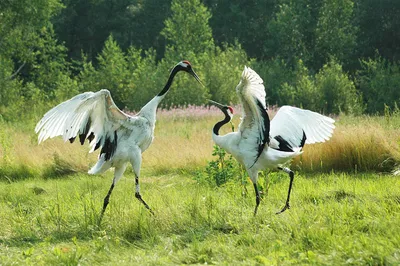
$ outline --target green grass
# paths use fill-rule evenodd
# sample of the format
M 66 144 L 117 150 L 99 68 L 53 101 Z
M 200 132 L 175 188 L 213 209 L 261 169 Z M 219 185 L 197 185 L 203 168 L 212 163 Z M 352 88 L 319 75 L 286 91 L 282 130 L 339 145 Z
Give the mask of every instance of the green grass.
M 288 183 L 288 177 L 282 173 L 272 173 L 268 194 L 264 196 L 257 216 L 253 218 L 254 196 L 251 184 L 247 185 L 248 194 L 238 182 L 229 183 L 222 187 L 212 189 L 195 183 L 191 176 L 179 175 L 153 176 L 142 178 L 142 194 L 155 212 L 154 216 L 150 215 L 134 197 L 134 180 L 131 173 L 119 182 L 112 195 L 110 205 L 99 228 L 96 224 L 103 198 L 109 187 L 112 176 L 110 172 L 102 177 L 78 174 L 59 180 L 26 180 L 8 184 L 2 183 L 0 194 L 0 260 L 4 265 L 47 264 L 86 265 L 101 264 L 116 265 L 195 264 L 200 263 L 266 265 L 314 264 L 339 265 L 345 264 L 360 265 L 397 264 L 400 258 L 400 178 L 387 175 L 361 174 L 357 175 L 335 174 L 316 175 L 308 177 L 301 175 L 296 176 L 290 210 L 280 215 L 274 213 L 284 205 Z
M 87 146 L 64 144 L 61 139 L 49 140 L 38 146 L 33 122 L 14 124 L 0 122 L 0 265 L 166 265 L 189 264 L 258 265 L 344 265 L 397 265 L 400 259 L 400 178 L 390 174 L 400 166 L 400 116 L 383 117 L 367 116 L 360 117 L 338 116 L 333 138 L 327 143 L 306 146 L 304 154 L 293 162 L 291 166 L 296 172 L 291 201 L 291 209 L 280 215 L 274 214 L 284 206 L 289 180 L 287 174 L 271 172 L 269 184 L 262 177 L 259 183 L 263 197 L 257 216 L 253 216 L 255 201 L 253 188 L 246 176 L 244 184 L 236 165 L 226 170 L 235 177 L 221 187 L 194 180 L 206 177 L 205 170 L 210 161 L 215 159 L 212 155 L 211 127 L 222 117 L 218 113 L 195 109 L 193 116 L 182 116 L 185 112 L 177 113 L 164 111 L 159 114 L 153 145 L 143 154 L 141 184 L 142 196 L 155 212 L 154 217 L 134 198 L 134 179 L 130 167 L 115 188 L 101 226 L 97 223 L 104 198 L 111 184 L 113 171 L 97 176 L 91 176 L 84 174 L 96 160 L 97 154 L 88 154 Z M 220 171 L 218 162 L 213 165 L 213 170 Z M 229 126 L 223 129 L 225 133 L 231 131 Z M 239 120 L 235 116 L 234 124 L 238 126 Z

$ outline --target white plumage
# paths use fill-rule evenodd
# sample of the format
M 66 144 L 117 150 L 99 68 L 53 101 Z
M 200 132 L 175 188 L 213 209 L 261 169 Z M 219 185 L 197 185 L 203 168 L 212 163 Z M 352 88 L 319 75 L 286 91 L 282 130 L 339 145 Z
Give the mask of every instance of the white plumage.
M 36 126 L 35 131 L 39 133 L 38 140 L 39 144 L 47 139 L 62 135 L 64 141 L 73 140 L 78 135 L 82 136 L 82 141 L 89 137 L 89 133 L 93 133 L 94 137 L 90 139 L 90 152 L 94 152 L 95 144 L 99 143 L 102 148 L 107 138 L 114 142 L 114 132 L 122 126 L 128 127 L 133 125 L 128 118 L 138 119 L 138 117 L 132 117 L 122 112 L 115 104 L 108 90 L 102 90 L 96 93 L 90 92 L 86 92 L 78 95 L 60 104 L 47 112 Z
M 253 183 L 256 194 L 256 205 L 254 214 L 256 214 L 260 199 L 259 192 L 257 186 L 258 172 L 268 168 L 277 168 L 284 171 L 290 175 L 290 182 L 287 200 L 285 206 L 279 213 L 283 212 L 290 207 L 289 203 L 290 195 L 294 174 L 290 169 L 281 167 L 285 162 L 302 153 L 303 144 L 309 144 L 326 141 L 331 137 L 334 129 L 334 120 L 326 116 L 311 111 L 289 106 L 282 106 L 271 121 L 266 110 L 265 91 L 262 79 L 256 72 L 248 67 L 245 67 L 240 81 L 236 88 L 237 93 L 243 108 L 242 119 L 237 132 L 233 132 L 222 136 L 218 133 L 220 128 L 231 120 L 233 115 L 233 111 L 232 107 L 224 105 L 211 101 L 215 105 L 221 109 L 225 115 L 225 119 L 215 124 L 213 131 L 213 139 L 216 144 L 224 149 L 235 157 L 246 169 Z
M 128 163 L 131 163 L 135 175 L 136 191 L 135 195 L 144 205 L 148 209 L 152 211 L 140 195 L 139 179 L 142 160 L 141 154 L 149 147 L 153 140 L 154 131 L 156 120 L 156 110 L 159 104 L 168 91 L 176 74 L 180 71 L 188 72 L 200 82 L 199 78 L 192 68 L 188 61 L 180 61 L 173 69 L 163 90 L 144 106 L 137 115 L 132 116 L 125 113 L 116 106 L 108 90 L 101 90 L 97 92 L 86 92 L 78 95 L 58 105 L 46 113 L 36 126 L 35 130 L 38 135 L 39 144 L 49 138 L 60 136 L 66 141 L 74 142 L 77 136 L 82 146 L 87 138 L 92 152 L 101 148 L 98 161 L 89 171 L 90 174 L 98 174 L 103 172 L 112 167 L 115 168 L 113 181 L 109 191 L 105 198 L 99 222 L 101 220 L 109 201 L 109 198 L 115 185 L 122 176 L 126 168 Z

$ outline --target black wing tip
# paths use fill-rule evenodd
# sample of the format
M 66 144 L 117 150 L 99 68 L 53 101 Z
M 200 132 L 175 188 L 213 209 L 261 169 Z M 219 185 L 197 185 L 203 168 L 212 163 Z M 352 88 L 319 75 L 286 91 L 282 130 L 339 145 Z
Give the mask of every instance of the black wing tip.
M 269 116 L 266 109 L 265 109 L 263 105 L 259 100 L 260 99 L 255 98 L 258 108 L 260 111 L 264 121 L 263 120 L 262 136 L 262 142 L 265 146 L 265 142 L 269 144 L 270 138 L 269 140 L 270 125 L 270 121 Z
M 273 138 L 276 139 L 278 141 L 279 145 L 277 150 L 285 152 L 294 152 L 293 148 L 288 141 L 285 140 L 282 136 L 278 135 Z
M 299 147 L 303 148 L 305 144 L 307 138 L 305 133 L 303 129 L 303 134 L 302 139 L 300 143 L 300 146 Z
M 276 139 L 278 141 L 279 145 L 277 150 L 285 152 L 294 152 L 294 150 L 291 144 L 282 137 L 283 136 L 278 135 L 273 138 Z M 302 138 L 298 147 L 303 148 L 305 144 L 307 138 L 305 133 L 303 129 L 303 133 Z
M 106 161 L 110 160 L 113 156 L 117 147 L 117 133 L 118 132 L 114 131 L 114 137 L 113 141 L 109 136 L 107 137 L 106 138 L 103 146 L 100 152 L 100 157 L 103 153 L 104 155 L 105 162 Z M 100 142 L 99 142 L 95 145 L 97 146 Z
M 94 136 L 93 132 L 92 132 L 88 135 L 91 125 L 91 122 L 90 117 L 87 122 L 84 130 L 82 131 L 84 132 L 77 132 L 80 133 L 75 136 L 70 138 L 69 137 L 69 142 L 73 144 L 77 136 L 79 136 L 79 142 L 83 145 L 85 141 L 85 139 L 89 139 L 89 143 L 90 142 L 93 140 Z M 68 132 L 68 129 L 65 131 Z M 80 129 L 79 131 L 81 131 Z
M 259 99 L 255 98 L 255 100 L 257 104 L 257 106 L 260 111 L 263 118 L 263 125 L 261 135 L 261 140 L 258 146 L 258 149 L 256 158 L 253 165 L 255 164 L 255 163 L 261 155 L 265 147 L 265 145 L 270 143 L 270 138 L 269 134 L 270 130 L 270 121 L 269 116 L 266 110 L 263 105 L 260 101 Z

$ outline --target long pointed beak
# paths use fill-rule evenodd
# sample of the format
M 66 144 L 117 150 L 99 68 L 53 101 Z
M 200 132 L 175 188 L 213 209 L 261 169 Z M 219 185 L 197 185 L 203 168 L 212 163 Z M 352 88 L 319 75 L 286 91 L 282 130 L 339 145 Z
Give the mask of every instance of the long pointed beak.
M 209 99 L 208 101 L 212 104 L 216 106 L 217 107 L 222 110 L 222 109 L 226 106 L 219 103 Z
M 189 73 L 204 87 L 205 87 L 198 76 L 192 68 L 190 69 L 191 71 Z

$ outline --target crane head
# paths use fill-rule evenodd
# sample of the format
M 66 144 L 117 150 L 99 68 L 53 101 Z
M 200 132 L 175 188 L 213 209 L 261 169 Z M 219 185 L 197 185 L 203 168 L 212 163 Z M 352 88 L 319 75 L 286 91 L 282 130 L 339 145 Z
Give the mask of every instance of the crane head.
M 208 100 L 209 102 L 219 108 L 223 113 L 231 118 L 233 117 L 233 112 L 234 114 L 233 108 L 230 106 L 224 105 L 214 101 L 210 100 Z
M 190 62 L 186 60 L 184 60 L 180 62 L 174 67 L 177 68 L 177 71 L 183 71 L 187 72 L 193 76 L 202 86 L 204 86 L 201 81 L 200 79 L 193 69 Z

